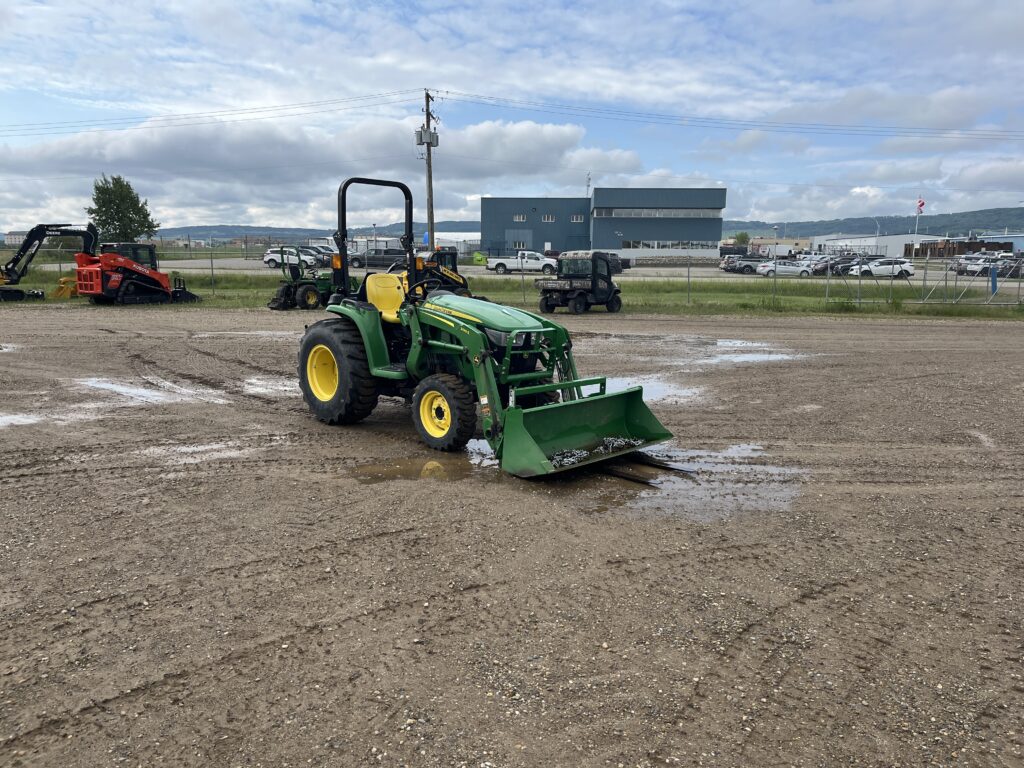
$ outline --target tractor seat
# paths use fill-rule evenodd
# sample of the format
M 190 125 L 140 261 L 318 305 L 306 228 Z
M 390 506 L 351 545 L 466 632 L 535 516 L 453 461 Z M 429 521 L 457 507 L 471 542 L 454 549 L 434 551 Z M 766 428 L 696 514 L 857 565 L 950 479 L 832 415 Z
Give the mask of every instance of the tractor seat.
M 383 321 L 393 323 L 399 323 L 398 312 L 405 298 L 405 293 L 401 275 L 392 273 L 374 273 L 366 276 L 365 283 L 367 300 L 379 310 Z

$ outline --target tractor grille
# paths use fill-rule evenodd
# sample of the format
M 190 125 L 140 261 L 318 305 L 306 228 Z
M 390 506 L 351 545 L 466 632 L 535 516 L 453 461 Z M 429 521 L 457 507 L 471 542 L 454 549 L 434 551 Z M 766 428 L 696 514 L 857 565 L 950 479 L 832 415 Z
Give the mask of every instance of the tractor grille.
M 102 293 L 102 275 L 101 268 L 97 266 L 95 267 L 81 267 L 76 270 L 76 277 L 78 293 L 82 295 L 93 295 Z

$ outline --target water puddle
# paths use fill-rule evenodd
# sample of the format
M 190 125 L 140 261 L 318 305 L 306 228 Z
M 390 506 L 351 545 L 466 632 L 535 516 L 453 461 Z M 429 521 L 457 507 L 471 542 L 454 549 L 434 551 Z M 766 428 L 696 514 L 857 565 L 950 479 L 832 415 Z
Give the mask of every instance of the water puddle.
M 191 338 L 206 338 L 227 336 L 256 337 L 301 339 L 302 332 L 292 331 L 252 330 L 250 331 L 218 331 L 204 332 L 192 334 Z
M 787 509 L 799 493 L 803 472 L 799 469 L 761 463 L 765 449 L 755 444 L 737 444 L 720 451 L 678 449 L 671 446 L 658 446 L 647 449 L 644 453 L 689 470 L 691 475 L 652 468 L 649 487 L 634 490 L 635 484 L 619 484 L 618 492 L 626 496 L 617 505 L 628 511 L 673 515 L 697 522 L 711 522 L 741 515 L 781 511 Z
M 72 380 L 71 385 L 76 388 L 102 392 L 116 397 L 112 400 L 93 400 L 75 403 L 62 403 L 45 413 L 12 413 L 0 414 L 0 428 L 46 423 L 58 425 L 95 420 L 108 417 L 111 408 L 149 406 L 188 402 L 203 402 L 217 404 L 228 404 L 231 400 L 221 391 L 200 387 L 185 387 L 157 376 L 148 375 L 141 377 L 148 387 L 135 382 L 93 377 Z
M 45 420 L 43 416 L 28 414 L 4 414 L 0 413 L 0 428 L 12 426 L 23 426 L 35 424 Z
M 501 472 L 485 440 L 473 440 L 464 454 L 434 454 L 358 466 L 353 474 L 360 483 L 371 485 L 396 480 L 437 480 L 447 482 L 463 480 L 478 483 L 507 479 L 517 482 L 536 484 L 554 497 L 587 511 L 677 516 L 694 522 L 708 523 L 743 515 L 776 512 L 788 509 L 799 493 L 804 470 L 764 463 L 764 448 L 753 444 L 736 444 L 721 450 L 681 449 L 668 444 L 645 449 L 645 454 L 687 472 L 681 472 L 631 461 L 626 457 L 606 463 L 600 463 L 533 480 L 517 480 Z M 628 470 L 631 479 L 624 479 L 616 470 Z
M 770 347 L 769 343 L 744 340 L 730 339 L 717 339 L 714 346 L 721 348 L 733 349 L 762 348 Z
M 607 377 L 606 392 L 618 391 L 635 386 L 642 386 L 644 400 L 659 401 L 674 404 L 692 403 L 699 400 L 702 391 L 702 387 L 688 387 L 675 384 L 656 376 L 642 376 L 638 377 Z
M 243 383 L 243 390 L 244 394 L 265 395 L 276 395 L 297 397 L 301 395 L 298 382 L 295 378 L 268 376 L 258 376 L 246 379 Z
M 137 452 L 142 455 L 159 459 L 170 465 L 179 465 L 196 464 L 211 461 L 244 457 L 252 453 L 253 449 L 240 447 L 238 443 L 232 441 L 203 444 L 187 444 L 167 446 L 156 446 L 143 449 Z
M 19 348 L 18 345 L 10 344 L 0 344 L 0 353 L 8 353 L 16 351 Z
M 80 386 L 112 393 L 121 396 L 132 404 L 162 404 L 180 402 L 202 401 L 218 404 L 226 404 L 230 401 L 221 392 L 203 387 L 186 387 L 155 376 L 144 376 L 143 380 L 154 387 L 145 387 L 131 382 L 119 381 L 103 378 L 92 378 L 76 379 L 74 383 Z
M 359 465 L 353 474 L 360 483 L 371 485 L 393 480 L 429 480 L 452 481 L 471 478 L 490 481 L 500 478 L 502 474 L 498 468 L 498 462 L 486 440 L 474 439 L 467 444 L 465 453 L 449 453 L 433 452 L 427 456 L 412 457 L 385 462 Z
M 799 359 L 804 356 L 798 353 L 767 351 L 763 352 L 748 352 L 720 353 L 701 362 L 708 364 L 733 364 L 777 362 Z

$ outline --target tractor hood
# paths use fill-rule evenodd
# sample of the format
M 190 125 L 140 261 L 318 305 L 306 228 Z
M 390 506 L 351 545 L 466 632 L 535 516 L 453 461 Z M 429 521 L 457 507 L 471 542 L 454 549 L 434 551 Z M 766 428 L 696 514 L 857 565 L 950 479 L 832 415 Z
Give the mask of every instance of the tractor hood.
M 521 330 L 543 330 L 546 326 L 534 316 L 526 312 L 502 305 L 467 297 L 452 295 L 441 295 L 430 299 L 423 305 L 427 309 L 449 315 L 498 331 L 507 332 Z

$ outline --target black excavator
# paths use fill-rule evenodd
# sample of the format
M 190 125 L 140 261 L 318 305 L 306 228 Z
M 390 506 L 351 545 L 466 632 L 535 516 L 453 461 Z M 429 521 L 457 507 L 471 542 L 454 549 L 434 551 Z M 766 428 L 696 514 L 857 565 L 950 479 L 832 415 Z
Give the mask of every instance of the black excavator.
M 83 251 L 92 252 L 98 239 L 98 232 L 92 223 L 83 228 L 79 228 L 66 224 L 39 224 L 30 230 L 15 255 L 4 265 L 0 269 L 0 301 L 22 301 L 26 299 L 44 299 L 44 292 L 40 290 L 28 290 L 17 287 L 28 271 L 29 267 L 45 239 L 49 237 L 81 237 L 83 241 Z

